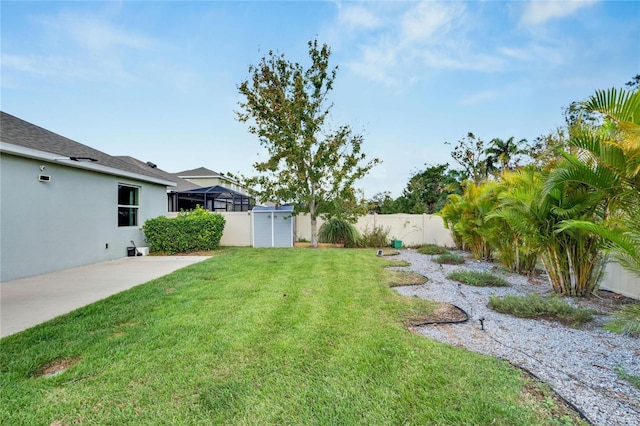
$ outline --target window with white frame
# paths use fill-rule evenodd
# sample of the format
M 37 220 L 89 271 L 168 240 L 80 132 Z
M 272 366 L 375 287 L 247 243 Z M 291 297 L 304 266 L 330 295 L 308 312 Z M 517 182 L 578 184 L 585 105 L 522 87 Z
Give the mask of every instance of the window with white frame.
M 138 226 L 139 195 L 139 187 L 120 184 L 118 186 L 118 227 L 134 226 Z

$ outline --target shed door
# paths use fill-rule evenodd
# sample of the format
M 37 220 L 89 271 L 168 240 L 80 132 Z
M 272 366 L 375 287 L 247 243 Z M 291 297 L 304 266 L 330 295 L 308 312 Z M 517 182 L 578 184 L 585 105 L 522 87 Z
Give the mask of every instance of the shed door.
M 272 247 L 272 228 L 271 219 L 272 213 L 268 212 L 260 213 L 254 212 L 253 216 L 254 226 L 254 240 L 253 247 Z
M 274 247 L 292 247 L 293 245 L 292 218 L 290 213 L 286 212 L 281 212 L 279 213 L 274 213 L 274 221 L 273 225 L 274 235 L 273 242 L 274 240 Z

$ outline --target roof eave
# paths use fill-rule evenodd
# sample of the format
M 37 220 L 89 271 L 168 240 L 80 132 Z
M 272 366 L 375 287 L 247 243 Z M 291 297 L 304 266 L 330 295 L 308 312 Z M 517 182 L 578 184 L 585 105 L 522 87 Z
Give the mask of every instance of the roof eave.
M 175 175 L 183 179 L 209 179 L 220 178 L 225 179 L 225 177 L 220 175 L 179 175 L 177 174 Z
M 178 186 L 175 182 L 127 171 L 90 162 L 77 161 L 72 160 L 68 157 L 42 151 L 13 144 L 0 141 L 0 152 L 33 159 L 55 163 L 70 167 L 93 171 L 94 172 L 130 178 L 166 186 Z

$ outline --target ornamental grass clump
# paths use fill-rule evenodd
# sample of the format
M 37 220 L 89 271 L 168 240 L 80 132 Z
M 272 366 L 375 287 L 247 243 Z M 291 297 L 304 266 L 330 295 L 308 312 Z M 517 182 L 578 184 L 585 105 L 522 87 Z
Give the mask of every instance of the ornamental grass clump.
M 509 286 L 509 283 L 503 278 L 494 274 L 485 271 L 463 270 L 457 270 L 448 274 L 446 278 L 453 280 L 472 286 L 483 287 L 504 287 Z
M 435 244 L 427 244 L 418 248 L 418 252 L 421 254 L 428 255 L 440 255 L 448 253 L 448 251 L 446 248 L 439 246 Z
M 434 262 L 441 264 L 457 264 L 455 265 L 463 264 L 465 261 L 464 257 L 460 255 L 452 253 L 445 253 L 433 259 Z
M 556 321 L 575 327 L 582 325 L 593 320 L 593 315 L 597 312 L 592 309 L 578 308 L 571 305 L 556 295 L 545 297 L 533 293 L 526 296 L 505 295 L 504 297 L 491 296 L 489 302 L 489 308 L 499 312 L 522 318 L 527 318 L 544 319 Z
M 341 218 L 333 217 L 327 221 L 320 227 L 319 234 L 319 240 L 323 243 L 342 244 L 346 247 L 357 247 L 361 238 L 359 233 L 352 224 Z
M 625 334 L 636 337 L 640 336 L 640 303 L 636 303 L 632 304 L 626 305 L 618 310 L 613 314 L 613 319 L 605 325 L 605 329 L 618 333 Z

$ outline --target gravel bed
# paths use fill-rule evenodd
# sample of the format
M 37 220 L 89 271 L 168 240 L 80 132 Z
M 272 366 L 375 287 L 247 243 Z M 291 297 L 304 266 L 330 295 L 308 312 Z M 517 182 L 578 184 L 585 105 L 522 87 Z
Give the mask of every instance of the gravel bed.
M 432 256 L 422 255 L 413 249 L 402 250 L 396 259 L 409 261 L 411 266 L 397 269 L 416 272 L 428 277 L 427 283 L 419 286 L 395 287 L 397 291 L 403 295 L 450 303 L 466 311 L 470 318 L 468 322 L 457 324 L 429 325 L 418 327 L 419 332 L 435 340 L 503 359 L 528 371 L 551 386 L 559 395 L 572 404 L 594 425 L 640 425 L 640 390 L 617 376 L 616 369 L 622 368 L 631 375 L 640 376 L 640 339 L 616 334 L 603 330 L 598 326 L 607 320 L 604 315 L 598 315 L 592 324 L 577 330 L 552 321 L 523 319 L 493 311 L 488 308 L 489 296 L 510 294 L 525 295 L 535 292 L 545 295 L 551 292 L 551 285 L 544 279 L 531 279 L 515 274 L 501 273 L 512 286 L 496 288 L 471 287 L 445 278 L 450 271 L 463 267 L 482 270 L 492 270 L 496 266 L 490 263 L 469 260 L 463 265 L 440 265 L 431 261 Z M 480 325 L 479 318 L 484 318 L 484 331 Z

